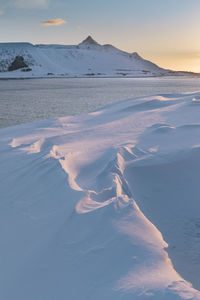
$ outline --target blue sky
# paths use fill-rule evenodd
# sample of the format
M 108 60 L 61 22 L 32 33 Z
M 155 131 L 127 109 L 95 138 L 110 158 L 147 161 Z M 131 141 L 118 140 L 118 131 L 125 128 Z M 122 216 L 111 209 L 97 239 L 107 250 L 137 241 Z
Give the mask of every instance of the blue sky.
M 71 44 L 78 43 L 90 34 L 100 43 L 110 43 L 120 48 L 130 52 L 137 51 L 143 56 L 156 62 L 165 67 L 168 66 L 175 69 L 200 70 L 200 20 L 199 16 L 200 12 L 200 0 L 98 0 L 0 0 L 0 30 L 1 42 L 16 41 L 28 41 L 34 43 L 54 43 Z M 52 23 L 51 26 L 44 26 L 43 22 L 55 20 L 60 19 L 60 25 L 55 26 L 56 22 Z

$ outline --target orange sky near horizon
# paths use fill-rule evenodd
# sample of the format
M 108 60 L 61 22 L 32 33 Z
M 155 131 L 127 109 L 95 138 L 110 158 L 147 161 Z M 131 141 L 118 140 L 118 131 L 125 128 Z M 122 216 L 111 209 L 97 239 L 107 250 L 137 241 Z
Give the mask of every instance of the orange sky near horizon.
M 199 73 L 200 71 L 200 53 L 199 55 L 191 54 L 186 55 L 182 54 L 170 54 L 172 55 L 166 54 L 162 54 L 164 55 L 159 54 L 155 54 L 153 55 L 147 55 L 145 58 L 150 60 L 155 63 L 164 68 L 173 70 L 178 71 L 184 71 L 195 72 Z

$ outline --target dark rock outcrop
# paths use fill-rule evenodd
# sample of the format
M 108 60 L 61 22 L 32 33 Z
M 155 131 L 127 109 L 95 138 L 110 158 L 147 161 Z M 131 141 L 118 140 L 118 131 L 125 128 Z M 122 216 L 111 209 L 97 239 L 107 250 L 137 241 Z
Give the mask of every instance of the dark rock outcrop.
M 20 70 L 23 72 L 29 72 L 33 70 L 30 68 L 24 68 Z
M 14 60 L 11 64 L 8 69 L 8 71 L 12 71 L 24 68 L 26 68 L 29 66 L 24 62 L 24 58 L 21 56 L 16 56 Z
M 81 41 L 83 42 L 78 45 L 100 45 L 90 36 L 88 36 L 85 40 Z

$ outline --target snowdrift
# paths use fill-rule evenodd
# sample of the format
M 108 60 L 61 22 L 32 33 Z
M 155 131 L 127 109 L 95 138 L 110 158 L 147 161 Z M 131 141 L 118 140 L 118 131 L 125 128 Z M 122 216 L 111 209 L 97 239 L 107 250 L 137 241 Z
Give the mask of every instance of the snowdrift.
M 128 53 L 120 50 L 111 45 L 101 45 L 96 42 L 89 36 L 88 38 L 78 45 L 33 45 L 29 43 L 0 43 L 0 78 L 21 78 L 44 77 L 140 77 L 163 76 L 181 74 L 181 73 L 163 69 L 151 62 L 142 58 L 136 53 Z M 13 61 L 15 60 L 16 56 L 23 57 L 25 62 L 28 66 L 28 73 L 26 68 L 8 72 L 8 70 Z
M 200 299 L 199 284 L 200 264 L 199 256 L 200 234 L 199 202 L 200 196 L 200 140 L 200 93 L 180 95 L 161 95 L 132 99 L 113 104 L 89 114 L 80 116 L 55 119 L 0 130 L 0 188 L 1 192 L 0 205 L 0 260 L 1 266 L 0 299 L 40 300 L 67 299 L 75 300 L 160 299 Z

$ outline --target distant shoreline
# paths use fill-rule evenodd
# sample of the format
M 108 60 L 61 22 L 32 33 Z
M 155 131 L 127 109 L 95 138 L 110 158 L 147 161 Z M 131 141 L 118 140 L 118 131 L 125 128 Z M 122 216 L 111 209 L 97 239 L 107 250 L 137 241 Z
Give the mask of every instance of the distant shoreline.
M 172 75 L 154 76 L 140 76 L 142 77 L 134 76 L 120 76 L 122 77 L 114 76 L 73 76 L 61 76 L 41 77 L 0 77 L 0 80 L 14 80 L 41 79 L 93 79 L 91 78 L 98 79 L 133 79 L 158 78 L 181 78 L 189 77 L 190 78 L 194 77 L 195 78 L 200 78 L 200 74 L 196 73 L 187 73 L 189 74 L 181 75 Z

